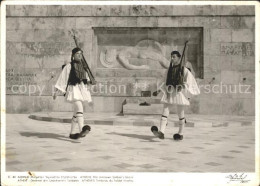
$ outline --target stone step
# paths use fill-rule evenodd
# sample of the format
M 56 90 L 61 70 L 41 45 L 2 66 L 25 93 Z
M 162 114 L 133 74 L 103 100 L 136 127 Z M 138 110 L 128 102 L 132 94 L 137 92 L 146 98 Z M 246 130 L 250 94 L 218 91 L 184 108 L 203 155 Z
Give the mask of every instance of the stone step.
M 124 105 L 123 106 L 123 114 L 126 115 L 161 115 L 163 108 L 163 104 L 152 104 L 148 106 L 140 106 L 139 104 L 133 103 L 128 103 Z
M 115 126 L 113 125 L 122 126 L 151 126 L 155 125 L 159 127 L 160 121 L 160 116 L 151 117 L 150 115 L 131 115 L 133 116 L 129 115 L 127 116 L 123 116 L 112 118 L 107 117 L 105 118 L 100 118 L 102 117 L 96 118 L 90 118 L 88 117 L 84 118 L 84 123 L 90 125 L 104 125 Z M 206 120 L 201 118 L 201 120 L 191 119 L 190 118 L 184 126 L 187 127 L 198 127 L 196 128 L 205 127 L 228 127 L 253 126 L 255 125 L 254 121 L 243 121 L 239 122 L 235 121 L 228 121 Z M 30 120 L 31 119 L 50 122 L 57 122 L 70 124 L 71 122 L 71 118 L 66 115 L 52 115 L 46 114 L 36 113 L 29 116 Z M 179 123 L 178 118 L 174 118 L 176 119 L 169 119 L 168 123 L 169 121 L 168 127 L 178 127 Z

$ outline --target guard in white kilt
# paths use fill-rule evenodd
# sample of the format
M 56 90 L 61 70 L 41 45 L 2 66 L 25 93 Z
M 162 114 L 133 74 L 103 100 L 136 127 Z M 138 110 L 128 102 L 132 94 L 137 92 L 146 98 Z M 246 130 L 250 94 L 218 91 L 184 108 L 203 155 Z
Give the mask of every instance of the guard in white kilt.
M 71 63 L 67 64 L 63 69 L 59 77 L 55 86 L 55 92 L 53 98 L 56 99 L 57 93 L 59 91 L 65 94 L 65 101 L 73 104 L 74 108 L 74 112 L 71 123 L 71 131 L 69 137 L 72 139 L 77 139 L 81 137 L 85 137 L 87 133 L 91 130 L 90 126 L 86 125 L 84 127 L 83 106 L 83 102 L 92 102 L 91 95 L 88 89 L 89 79 L 86 69 L 86 65 L 82 62 L 82 55 L 83 51 L 79 48 L 74 48 L 72 51 Z M 78 132 L 76 132 L 76 127 L 77 123 L 79 128 Z
M 180 60 L 181 54 L 177 51 L 173 51 L 171 54 L 171 62 L 168 70 L 166 75 L 165 82 L 166 83 L 162 91 L 163 95 L 161 101 L 164 105 L 163 112 L 161 118 L 159 131 L 157 126 L 153 126 L 151 129 L 154 135 L 160 138 L 160 139 L 164 139 L 164 135 L 165 131 L 168 121 L 169 111 L 169 107 L 172 105 L 176 105 L 177 109 L 177 113 L 179 118 L 179 132 L 173 135 L 174 140 L 183 140 L 183 127 L 186 121 L 184 114 L 185 106 L 189 106 L 190 102 L 189 100 L 192 96 L 200 94 L 200 91 L 197 84 L 195 79 L 191 72 L 185 67 L 181 67 Z

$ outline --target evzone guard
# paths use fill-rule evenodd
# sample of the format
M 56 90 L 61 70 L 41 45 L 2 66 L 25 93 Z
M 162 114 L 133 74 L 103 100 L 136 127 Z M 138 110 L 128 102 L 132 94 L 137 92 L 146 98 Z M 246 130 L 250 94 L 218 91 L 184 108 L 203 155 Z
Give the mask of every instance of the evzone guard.
M 91 102 L 92 100 L 90 92 L 88 89 L 88 84 L 95 84 L 96 82 L 84 57 L 83 52 L 78 46 L 78 43 L 76 39 L 75 34 L 73 37 L 75 41 L 77 47 L 72 50 L 71 58 L 71 62 L 63 67 L 63 69 L 55 85 L 55 92 L 53 98 L 56 99 L 57 93 L 59 91 L 63 93 L 65 97 L 65 101 L 73 104 L 74 110 L 73 116 L 71 122 L 71 129 L 70 133 L 69 138 L 73 139 L 77 139 L 83 137 L 87 135 L 91 129 L 91 127 L 87 125 L 84 125 L 83 106 L 83 102 Z M 76 132 L 76 127 L 77 123 L 79 128 L 78 132 Z
M 200 91 L 194 77 L 188 68 L 184 66 L 182 61 L 187 42 L 186 41 L 182 56 L 178 51 L 171 51 L 171 60 L 170 65 L 166 74 L 165 83 L 162 89 L 155 92 L 153 94 L 155 97 L 161 90 L 163 93 L 163 97 L 162 95 L 161 101 L 164 105 L 159 128 L 159 130 L 157 126 L 152 126 L 151 130 L 155 136 L 159 137 L 160 139 L 164 139 L 164 135 L 165 131 L 168 121 L 169 111 L 169 107 L 172 105 L 176 105 L 177 109 L 177 113 L 179 120 L 179 132 L 173 135 L 174 140 L 183 140 L 183 128 L 186 121 L 184 113 L 185 107 L 191 105 L 189 100 L 192 96 L 200 94 Z

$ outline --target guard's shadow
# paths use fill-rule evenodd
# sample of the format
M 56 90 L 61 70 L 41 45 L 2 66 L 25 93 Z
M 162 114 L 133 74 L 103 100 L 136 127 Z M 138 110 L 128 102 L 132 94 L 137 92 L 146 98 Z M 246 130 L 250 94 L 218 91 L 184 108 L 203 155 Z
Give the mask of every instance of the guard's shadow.
M 159 139 L 157 137 L 149 135 L 150 136 L 146 135 L 130 134 L 122 133 L 112 132 L 110 133 L 105 133 L 107 134 L 116 135 L 128 137 L 133 138 L 144 140 L 145 142 L 149 141 L 147 142 L 160 142 L 157 140 L 157 141 L 153 139 Z
M 67 136 L 66 138 L 65 136 L 53 133 L 47 133 L 31 132 L 20 132 L 21 137 L 22 136 L 29 137 L 47 138 L 59 140 L 65 141 L 73 143 L 80 143 L 80 142 L 72 140 L 69 140 Z

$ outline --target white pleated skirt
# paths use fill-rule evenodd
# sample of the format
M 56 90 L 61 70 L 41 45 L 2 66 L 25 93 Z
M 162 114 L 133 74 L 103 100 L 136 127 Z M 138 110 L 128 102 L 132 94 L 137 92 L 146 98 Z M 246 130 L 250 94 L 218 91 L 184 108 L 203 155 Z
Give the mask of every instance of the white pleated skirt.
M 163 95 L 161 99 L 161 102 L 164 103 L 175 105 L 190 105 L 190 102 L 187 96 L 185 96 L 186 94 L 184 96 L 184 91 L 178 92 L 174 90 L 175 91 L 167 92 L 169 93 L 165 92 L 167 91 L 163 92 Z
M 80 84 L 72 85 L 68 85 L 67 91 L 65 96 L 65 100 L 68 102 L 82 101 L 83 102 L 92 102 L 92 100 L 90 92 L 88 89 L 87 85 L 85 85 L 82 81 Z

